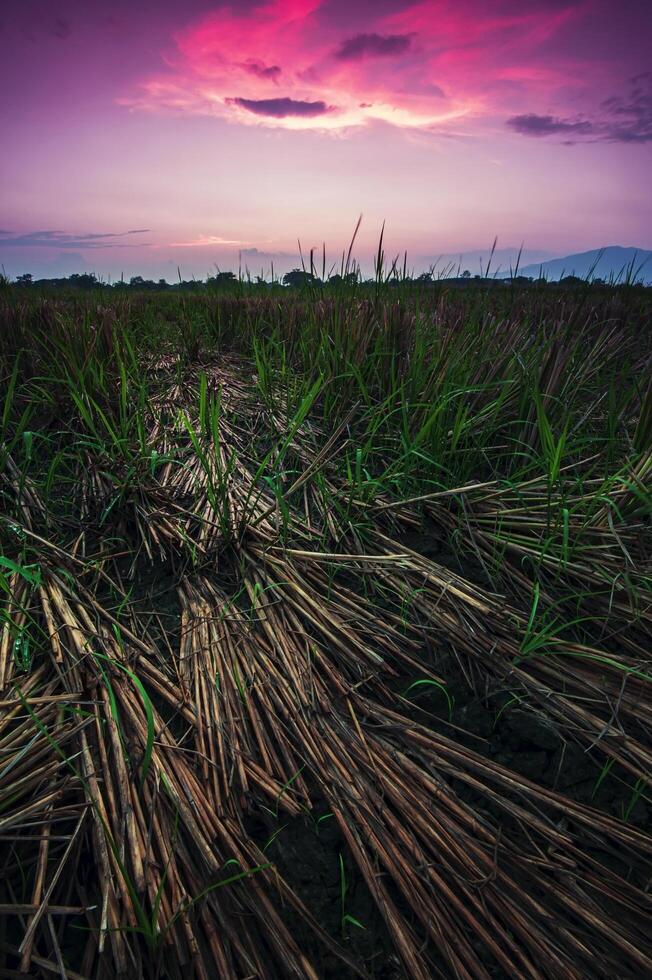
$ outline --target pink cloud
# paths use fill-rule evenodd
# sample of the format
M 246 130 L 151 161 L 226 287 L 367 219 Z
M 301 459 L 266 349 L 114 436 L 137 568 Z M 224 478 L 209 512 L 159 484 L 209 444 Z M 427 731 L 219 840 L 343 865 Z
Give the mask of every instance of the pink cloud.
M 201 235 L 194 239 L 189 241 L 168 243 L 168 247 L 200 247 L 223 246 L 232 246 L 230 247 L 242 246 L 250 244 L 249 242 L 228 239 L 214 235 Z
M 119 101 L 133 108 L 147 110 L 169 109 L 222 117 L 242 123 L 290 128 L 342 129 L 379 119 L 400 126 L 434 126 L 467 113 L 472 107 L 469 101 L 450 100 L 443 108 L 437 79 L 424 79 L 430 90 L 414 84 L 412 77 L 418 63 L 406 58 L 413 40 L 399 33 L 373 31 L 355 34 L 326 24 L 322 17 L 324 0 L 272 0 L 246 11 L 226 7 L 191 24 L 174 35 L 175 50 L 166 57 L 168 72 L 144 80 L 138 91 Z M 314 105 L 315 111 L 300 108 Z
M 133 109 L 156 111 L 167 110 L 220 117 L 240 124 L 295 129 L 343 130 L 379 121 L 399 127 L 445 130 L 462 119 L 507 118 L 526 113 L 550 113 L 550 103 L 572 90 L 590 91 L 601 68 L 578 56 L 555 54 L 554 41 L 558 34 L 590 14 L 595 0 L 560 0 L 559 4 L 542 0 L 502 0 L 488 5 L 482 0 L 420 0 L 383 15 L 369 17 L 368 30 L 351 30 L 344 18 L 332 19 L 326 0 L 265 0 L 252 8 L 224 7 L 187 25 L 173 36 L 174 50 L 166 56 L 167 72 L 144 79 L 138 89 L 119 101 Z

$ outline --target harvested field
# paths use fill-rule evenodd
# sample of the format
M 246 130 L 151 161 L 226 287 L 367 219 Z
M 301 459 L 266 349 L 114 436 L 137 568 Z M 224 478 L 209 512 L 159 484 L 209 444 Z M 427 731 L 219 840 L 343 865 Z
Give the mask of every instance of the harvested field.
M 418 978 L 632 978 L 650 975 L 652 706 L 651 595 L 652 356 L 649 289 L 622 288 L 448 290 L 345 288 L 293 294 L 282 289 L 182 296 L 33 294 L 7 289 L 0 299 L 0 972 L 5 976 L 90 978 L 335 977 Z

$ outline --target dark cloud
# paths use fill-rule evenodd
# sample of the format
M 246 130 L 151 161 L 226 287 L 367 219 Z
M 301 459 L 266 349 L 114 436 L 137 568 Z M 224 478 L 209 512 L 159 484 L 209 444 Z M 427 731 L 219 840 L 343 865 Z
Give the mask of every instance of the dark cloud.
M 385 57 L 399 55 L 407 51 L 411 44 L 411 36 L 406 34 L 386 35 L 381 35 L 374 33 L 356 35 L 343 41 L 340 46 L 334 53 L 335 59 L 343 61 L 357 61 L 369 57 Z
M 612 141 L 631 143 L 642 143 L 652 141 L 652 72 L 647 71 L 630 79 L 630 90 L 627 97 L 613 96 L 603 102 L 600 106 L 609 119 L 605 126 L 606 138 Z
M 271 252 L 255 247 L 248 247 L 240 250 L 240 254 L 244 257 L 250 258 L 271 259 L 292 258 L 294 253 L 279 251 Z
M 645 72 L 630 79 L 630 90 L 627 96 L 616 95 L 604 100 L 600 105 L 598 113 L 591 119 L 564 119 L 546 115 L 527 114 L 515 116 L 507 120 L 507 125 L 522 135 L 539 136 L 561 135 L 567 137 L 566 142 L 573 142 L 578 138 L 596 142 L 645 143 L 652 141 L 652 72 Z
M 258 78 L 277 81 L 282 71 L 279 65 L 267 66 L 259 62 L 249 61 L 241 65 L 244 71 Z
M 576 136 L 580 135 L 584 136 L 593 134 L 593 127 L 591 123 L 585 120 L 574 121 L 561 119 L 550 115 L 539 115 L 530 113 L 511 117 L 507 121 L 508 126 L 523 135 L 539 137 L 553 135 Z
M 119 238 L 146 233 L 150 229 L 140 229 L 117 233 L 87 233 L 74 235 L 54 230 L 38 231 L 21 234 L 13 234 L 9 232 L 0 232 L 4 237 L 0 239 L 0 247 L 27 247 L 76 249 L 81 248 L 96 248 L 127 247 L 127 243 L 114 241 Z M 139 246 L 147 243 L 138 242 Z
M 242 98 L 227 98 L 227 103 L 241 107 L 254 114 L 267 117 L 282 118 L 293 116 L 304 117 L 316 117 L 330 112 L 332 108 L 322 101 L 301 101 L 286 97 L 280 98 L 257 100 Z

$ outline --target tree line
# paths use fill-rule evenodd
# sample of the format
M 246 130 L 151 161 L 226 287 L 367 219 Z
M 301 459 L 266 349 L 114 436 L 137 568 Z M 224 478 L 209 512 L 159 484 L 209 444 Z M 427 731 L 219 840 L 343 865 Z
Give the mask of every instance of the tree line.
M 154 280 L 135 275 L 127 281 L 122 279 L 111 282 L 100 279 L 94 273 L 76 273 L 66 277 L 35 279 L 31 273 L 20 274 L 12 283 L 18 288 L 70 288 L 84 290 L 109 289 L 117 291 L 162 291 L 184 292 L 231 289 L 243 286 L 268 289 L 275 285 L 290 288 L 317 288 L 326 286 L 338 288 L 352 288 L 358 286 L 377 286 L 379 281 L 375 278 L 363 279 L 359 271 L 331 275 L 323 279 L 304 269 L 295 268 L 278 279 L 267 280 L 260 276 L 236 276 L 233 272 L 221 271 L 203 280 L 196 278 L 170 283 L 163 278 Z M 502 278 L 473 275 L 467 269 L 458 275 L 436 275 L 432 272 L 425 272 L 415 277 L 404 274 L 382 279 L 383 283 L 391 287 L 402 285 L 424 287 L 438 284 L 457 285 L 483 284 L 492 286 L 519 285 L 569 286 L 587 284 L 587 280 L 571 275 L 566 276 L 559 280 L 536 279 L 520 275 Z M 612 285 L 601 279 L 591 279 L 590 284 L 594 286 Z M 4 283 L 9 284 L 7 277 L 3 277 Z

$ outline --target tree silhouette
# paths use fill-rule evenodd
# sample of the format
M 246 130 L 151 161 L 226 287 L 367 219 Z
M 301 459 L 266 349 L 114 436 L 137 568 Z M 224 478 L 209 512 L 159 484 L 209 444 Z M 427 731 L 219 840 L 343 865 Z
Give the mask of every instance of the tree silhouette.
M 321 285 L 321 280 L 311 273 L 298 269 L 294 269 L 284 275 L 282 280 L 283 284 L 292 287 L 298 287 L 312 285 Z
M 358 281 L 358 277 L 356 272 L 349 272 L 343 276 L 339 274 L 335 274 L 329 277 L 328 281 L 329 285 L 340 286 L 352 286 L 356 285 Z
M 226 271 L 222 272 L 218 272 L 214 277 L 209 277 L 206 281 L 207 286 L 214 288 L 218 288 L 235 284 L 238 281 L 236 275 L 230 271 Z

